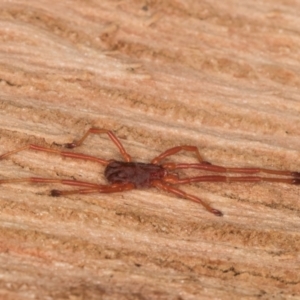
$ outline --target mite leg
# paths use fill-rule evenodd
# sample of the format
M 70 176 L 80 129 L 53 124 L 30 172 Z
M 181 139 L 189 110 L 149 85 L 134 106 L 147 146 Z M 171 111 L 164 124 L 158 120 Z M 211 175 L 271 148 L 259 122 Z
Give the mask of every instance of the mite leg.
M 180 197 L 199 203 L 208 211 L 216 215 L 217 216 L 221 216 L 223 215 L 221 211 L 218 210 L 211 207 L 210 205 L 203 201 L 199 198 L 195 196 L 188 194 L 183 191 L 172 186 L 166 183 L 164 183 L 160 181 L 154 181 L 153 180 L 152 185 L 160 189 L 174 194 Z
M 214 172 L 227 173 L 236 173 L 253 174 L 264 173 L 285 176 L 290 176 L 296 178 L 300 178 L 300 172 L 287 171 L 283 170 L 274 170 L 263 168 L 245 168 L 225 167 L 212 164 L 194 163 L 196 164 L 180 163 L 165 163 L 167 164 L 163 164 L 163 167 L 169 170 L 180 169 L 199 169 Z
M 104 185 L 75 180 L 55 179 L 49 178 L 29 177 L 27 178 L 16 178 L 4 179 L 0 180 L 0 184 L 13 183 L 32 183 L 37 184 L 42 183 L 46 184 L 53 183 L 58 183 L 64 185 L 72 186 L 77 187 L 81 187 L 82 189 L 70 191 L 51 190 L 51 196 L 58 196 L 70 194 L 75 194 L 82 193 L 80 194 L 93 193 L 111 193 L 124 191 L 134 189 L 134 185 L 130 183 L 122 184 Z
M 0 160 L 5 158 L 13 154 L 26 150 L 34 150 L 44 152 L 57 154 L 61 156 L 66 157 L 78 159 L 94 161 L 103 165 L 107 165 L 110 161 L 91 156 L 83 154 L 78 153 L 74 153 L 66 151 L 57 150 L 32 144 L 30 144 L 12 151 L 8 152 L 4 154 L 0 155 Z
M 187 151 L 194 152 L 196 155 L 201 164 L 207 165 L 211 164 L 209 163 L 204 161 L 197 147 L 195 146 L 184 145 L 182 146 L 177 146 L 169 149 L 162 153 L 158 156 L 153 159 L 152 159 L 151 163 L 156 164 L 157 164 L 162 160 L 168 156 L 174 155 L 180 151 Z
M 296 185 L 300 184 L 300 178 L 293 177 L 289 178 L 268 177 L 252 176 L 237 176 L 233 177 L 229 176 L 209 175 L 207 176 L 201 176 L 182 178 L 177 178 L 173 176 L 167 176 L 164 178 L 164 182 L 165 181 L 172 184 L 187 184 L 195 182 L 263 182 L 261 181 L 268 182 L 282 183 L 289 184 L 296 184 Z
M 66 185 L 89 188 L 98 188 L 102 186 L 100 185 L 87 182 L 74 180 L 57 179 L 47 178 L 33 177 L 30 177 L 26 178 L 14 178 L 4 179 L 0 180 L 0 184 L 13 183 L 23 183 L 21 182 L 30 183 L 42 183 L 46 184 L 51 183 L 57 183 L 65 185 Z
M 58 190 L 55 189 L 51 191 L 51 195 L 55 197 L 61 196 L 63 195 L 80 194 L 99 193 L 113 193 L 131 190 L 135 188 L 133 184 L 129 183 L 125 184 L 105 185 L 99 185 L 96 187 L 79 189 L 77 190 L 64 191 Z
M 112 131 L 104 129 L 90 128 L 83 136 L 82 138 L 77 141 L 73 141 L 72 143 L 68 143 L 64 145 L 67 148 L 74 148 L 81 145 L 87 137 L 91 134 L 99 134 L 106 133 L 112 141 L 117 147 L 127 163 L 131 161 L 131 156 L 128 154 L 119 140 Z

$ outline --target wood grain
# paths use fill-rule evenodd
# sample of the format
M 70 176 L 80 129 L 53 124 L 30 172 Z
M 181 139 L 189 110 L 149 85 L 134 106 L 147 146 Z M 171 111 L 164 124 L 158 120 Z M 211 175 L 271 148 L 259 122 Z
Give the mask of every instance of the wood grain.
M 168 148 L 182 144 L 197 145 L 206 161 L 227 166 L 253 166 L 300 171 L 300 76 L 299 1 L 240 1 L 236 0 L 214 1 L 171 0 L 157 1 L 96 1 L 2 0 L 0 15 L 0 154 L 31 143 L 58 149 L 65 143 L 79 137 L 91 126 L 113 130 L 135 160 L 146 162 Z M 0 299 L 300 299 L 300 217 L 299 186 L 265 183 L 202 183 L 184 186 L 183 190 L 200 197 L 225 213 L 222 219 L 209 214 L 199 205 L 153 189 L 113 194 L 77 195 L 55 198 L 48 195 L 52 188 L 68 188 L 55 185 L 1 184 L 0 195 Z M 51 154 L 24 151 L 1 161 L 0 178 L 36 176 L 104 182 L 103 167 L 91 162 L 63 158 Z M 76 151 L 104 158 L 120 158 L 118 151 L 105 135 L 91 137 Z M 173 156 L 174 161 L 191 162 L 196 160 L 189 152 Z

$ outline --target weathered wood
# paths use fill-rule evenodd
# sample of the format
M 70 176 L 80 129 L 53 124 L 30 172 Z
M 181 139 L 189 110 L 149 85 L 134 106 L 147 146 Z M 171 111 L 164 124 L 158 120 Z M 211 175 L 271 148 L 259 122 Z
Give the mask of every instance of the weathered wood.
M 91 126 L 113 130 L 135 160 L 146 162 L 168 148 L 183 144 L 196 145 L 207 161 L 228 166 L 253 166 L 300 171 L 300 131 L 299 60 L 300 3 L 296 1 L 197 1 L 43 1 L 5 0 L 0 3 L 0 154 L 31 142 L 60 150 L 60 145 L 79 137 Z M 225 214 L 221 219 L 207 212 L 199 205 L 150 188 L 117 194 L 78 195 L 54 198 L 49 196 L 49 191 L 58 185 L 33 185 L 21 183 L 0 185 L 0 298 L 5 299 L 169 299 L 287 299 L 297 299 L 300 291 L 300 215 L 299 186 L 267 183 L 203 183 L 184 186 L 184 190 L 205 199 Z M 84 180 L 103 182 L 103 167 L 94 163 L 63 158 L 50 154 L 25 151 L 0 161 L 0 178 L 35 176 Z M 115 146 L 104 136 L 92 136 L 76 151 L 105 158 L 121 158 Z M 196 161 L 192 154 L 182 153 L 171 158 L 181 162 Z

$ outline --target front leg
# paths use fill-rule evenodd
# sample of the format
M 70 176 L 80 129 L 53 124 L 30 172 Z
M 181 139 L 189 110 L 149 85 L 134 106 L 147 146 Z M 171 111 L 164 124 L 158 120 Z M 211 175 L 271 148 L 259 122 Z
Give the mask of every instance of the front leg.
M 97 187 L 87 188 L 75 190 L 65 191 L 57 190 L 55 189 L 51 190 L 51 196 L 57 197 L 59 196 L 77 194 L 81 194 L 100 193 L 114 193 L 118 192 L 127 191 L 134 189 L 136 187 L 131 183 L 128 183 L 124 184 L 104 185 L 98 185 Z
M 63 157 L 73 158 L 77 159 L 93 161 L 99 163 L 103 165 L 107 165 L 110 161 L 102 159 L 96 157 L 84 154 L 58 150 L 40 146 L 34 144 L 30 144 L 23 147 L 8 152 L 1 155 L 0 156 L 0 160 L 8 157 L 14 154 L 27 150 L 33 150 L 42 152 L 55 154 L 59 155 Z
M 56 183 L 76 187 L 81 187 L 81 189 L 68 191 L 62 191 L 54 189 L 50 192 L 51 196 L 55 196 L 56 197 L 64 195 L 75 194 L 99 193 L 112 193 L 130 190 L 134 189 L 136 187 L 131 183 L 119 184 L 105 185 L 93 183 L 82 181 L 63 179 L 44 178 L 38 177 L 28 177 L 26 178 L 14 178 L 4 179 L 0 180 L 0 184 L 26 183 L 37 184 L 43 183 L 44 184 Z

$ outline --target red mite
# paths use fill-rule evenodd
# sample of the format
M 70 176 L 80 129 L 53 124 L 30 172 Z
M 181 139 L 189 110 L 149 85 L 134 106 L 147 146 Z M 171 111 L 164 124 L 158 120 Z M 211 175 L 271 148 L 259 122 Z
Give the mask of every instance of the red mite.
M 174 185 L 187 184 L 194 182 L 257 182 L 262 181 L 292 184 L 300 184 L 300 172 L 285 171 L 273 170 L 261 168 L 239 168 L 225 167 L 212 164 L 203 160 L 196 146 L 184 145 L 170 148 L 153 159 L 148 163 L 132 162 L 131 156 L 128 154 L 119 140 L 111 130 L 90 128 L 83 136 L 80 140 L 65 144 L 64 148 L 74 148 L 82 144 L 89 134 L 99 134 L 106 133 L 119 150 L 125 161 L 110 160 L 106 160 L 84 154 L 67 151 L 56 150 L 32 144 L 14 150 L 1 155 L 0 160 L 24 150 L 33 150 L 57 154 L 66 157 L 93 161 L 106 166 L 104 174 L 109 184 L 105 185 L 73 180 L 31 177 L 25 178 L 13 178 L 0 180 L 0 184 L 7 183 L 21 182 L 40 183 L 58 183 L 80 188 L 68 191 L 54 190 L 50 191 L 52 196 L 57 196 L 73 194 L 104 193 L 111 193 L 131 190 L 141 188 L 155 187 L 161 190 L 172 193 L 183 198 L 188 199 L 201 204 L 208 211 L 218 216 L 223 216 L 222 212 L 213 208 L 208 204 L 197 197 L 186 193 Z M 198 159 L 199 163 L 159 163 L 165 158 L 179 152 L 180 151 L 187 151 L 194 152 Z M 225 173 L 225 175 L 209 175 L 180 178 L 174 171 L 180 169 L 195 169 L 206 170 L 212 172 Z M 257 176 L 258 173 L 263 173 L 282 176 L 280 177 L 265 177 Z M 246 176 L 227 176 L 226 173 L 237 173 L 246 174 Z

